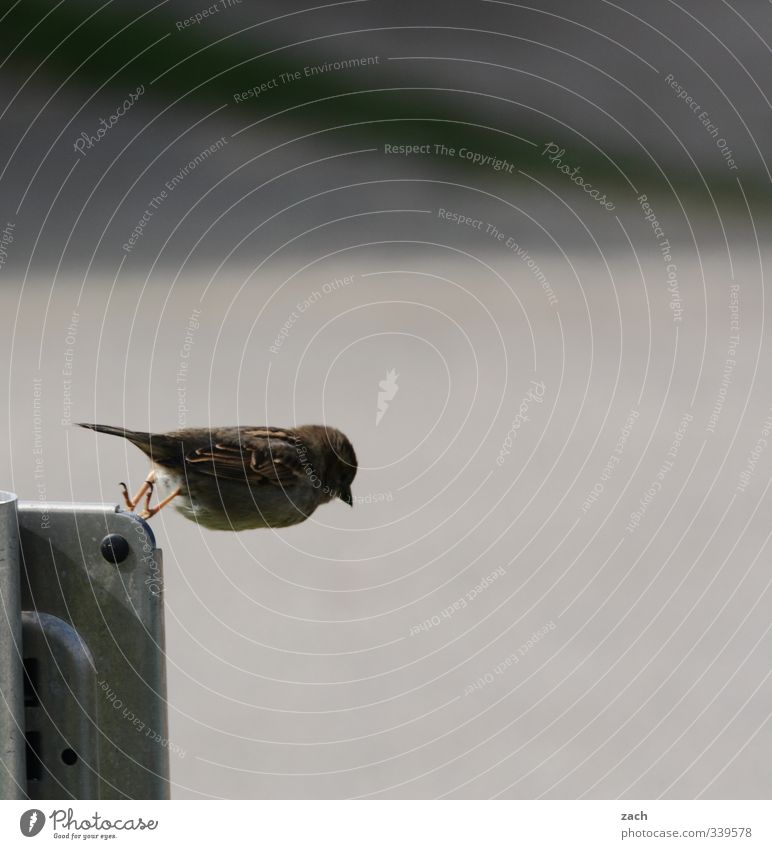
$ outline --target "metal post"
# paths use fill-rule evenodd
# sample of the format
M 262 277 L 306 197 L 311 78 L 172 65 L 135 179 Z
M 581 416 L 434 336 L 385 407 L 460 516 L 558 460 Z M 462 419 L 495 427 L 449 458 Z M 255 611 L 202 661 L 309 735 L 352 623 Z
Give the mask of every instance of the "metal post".
M 135 514 L 120 511 L 117 505 L 20 502 L 18 508 L 20 528 L 24 658 L 29 668 L 26 719 L 28 762 L 27 788 L 30 798 L 156 799 L 169 797 L 169 745 L 167 725 L 162 560 L 150 527 Z
M 0 798 L 61 799 L 161 799 L 169 796 L 169 743 L 167 726 L 162 561 L 149 526 L 135 515 L 121 511 L 116 505 L 18 502 L 13 494 L 0 493 L 0 781 Z
M 19 544 L 16 494 L 0 490 L 0 799 L 21 799 L 26 797 L 23 677 L 22 667 Z

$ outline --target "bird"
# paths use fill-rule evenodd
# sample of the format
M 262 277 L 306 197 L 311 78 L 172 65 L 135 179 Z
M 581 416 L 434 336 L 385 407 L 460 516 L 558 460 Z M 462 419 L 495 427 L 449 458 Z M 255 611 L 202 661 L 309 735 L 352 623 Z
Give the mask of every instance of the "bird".
M 353 507 L 351 486 L 357 471 L 357 459 L 351 442 L 339 429 L 321 425 L 305 425 L 289 428 L 261 426 L 243 427 L 186 428 L 158 434 L 99 424 L 77 423 L 80 427 L 125 438 L 151 458 L 152 469 L 136 494 L 131 498 L 126 483 L 119 483 L 126 506 L 133 512 L 144 497 L 144 507 L 139 514 L 142 519 L 150 519 L 169 503 L 185 516 L 207 529 L 239 531 L 258 528 L 282 528 L 297 524 L 311 516 L 318 506 L 338 498 Z M 152 507 L 150 503 L 157 486 L 161 500 Z

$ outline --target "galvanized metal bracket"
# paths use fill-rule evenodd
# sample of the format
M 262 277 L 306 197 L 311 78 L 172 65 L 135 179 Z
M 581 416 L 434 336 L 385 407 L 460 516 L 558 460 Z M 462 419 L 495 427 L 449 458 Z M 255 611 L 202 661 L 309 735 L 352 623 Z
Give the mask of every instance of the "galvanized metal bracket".
M 4 799 L 15 799 L 24 798 L 26 788 L 23 686 L 22 665 L 20 580 L 17 510 L 16 496 L 12 493 L 2 491 L 0 495 L 0 797 Z
M 6 798 L 58 799 L 65 798 L 169 798 L 169 766 L 166 697 L 162 559 L 149 526 L 134 514 L 121 511 L 116 505 L 19 502 L 10 536 L 17 536 L 18 560 L 17 601 L 5 585 L 0 567 L 0 584 L 12 658 L 0 653 L 4 713 L 0 711 L 0 795 Z M 20 777 L 19 727 L 23 728 L 22 788 L 18 787 Z

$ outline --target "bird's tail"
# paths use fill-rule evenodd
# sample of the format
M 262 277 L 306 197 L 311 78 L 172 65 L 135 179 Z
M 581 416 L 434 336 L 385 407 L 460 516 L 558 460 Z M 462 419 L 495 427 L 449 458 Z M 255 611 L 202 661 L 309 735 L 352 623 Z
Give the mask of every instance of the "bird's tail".
M 126 439 L 146 453 L 150 454 L 151 444 L 151 434 L 148 432 L 143 432 L 133 431 L 120 427 L 87 423 L 75 423 L 79 426 L 93 430 L 97 432 L 119 436 Z

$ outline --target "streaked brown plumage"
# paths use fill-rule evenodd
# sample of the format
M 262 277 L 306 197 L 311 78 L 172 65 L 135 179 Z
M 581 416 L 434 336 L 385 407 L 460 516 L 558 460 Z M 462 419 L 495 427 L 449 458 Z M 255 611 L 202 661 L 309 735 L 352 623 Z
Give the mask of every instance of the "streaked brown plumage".
M 351 486 L 357 470 L 356 454 L 348 438 L 337 429 L 318 425 L 306 425 L 293 428 L 257 427 L 188 428 L 160 434 L 132 431 L 119 427 L 81 423 L 82 427 L 126 438 L 151 458 L 153 469 L 142 489 L 132 500 L 123 484 L 126 503 L 132 509 L 145 496 L 144 518 L 149 518 L 168 502 L 184 515 L 209 529 L 238 530 L 267 527 L 284 527 L 302 522 L 320 505 L 337 497 L 352 506 Z M 150 507 L 150 497 L 156 485 L 164 499 L 155 507 Z

